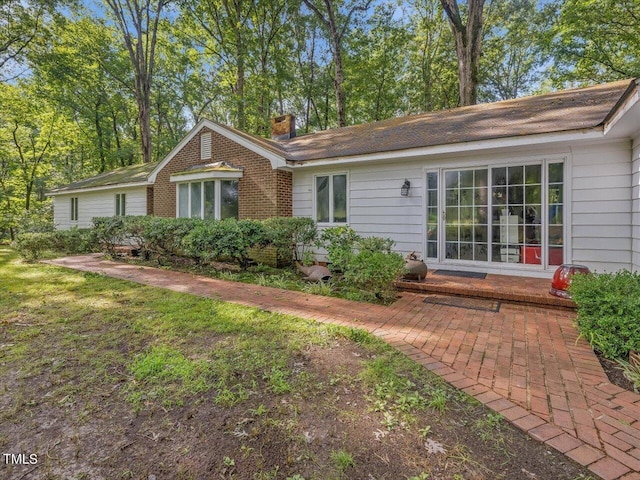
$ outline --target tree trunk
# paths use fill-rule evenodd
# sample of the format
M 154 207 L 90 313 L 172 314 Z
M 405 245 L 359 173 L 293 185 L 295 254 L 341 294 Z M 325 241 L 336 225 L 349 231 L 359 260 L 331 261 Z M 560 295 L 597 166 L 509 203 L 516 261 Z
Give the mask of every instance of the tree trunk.
M 464 24 L 458 6 L 457 0 L 440 0 L 448 17 L 451 29 L 454 37 L 458 62 L 459 94 L 459 101 L 461 106 L 477 104 L 478 70 L 478 66 L 481 54 L 481 50 L 483 19 L 483 9 L 485 0 L 468 0 L 468 18 Z

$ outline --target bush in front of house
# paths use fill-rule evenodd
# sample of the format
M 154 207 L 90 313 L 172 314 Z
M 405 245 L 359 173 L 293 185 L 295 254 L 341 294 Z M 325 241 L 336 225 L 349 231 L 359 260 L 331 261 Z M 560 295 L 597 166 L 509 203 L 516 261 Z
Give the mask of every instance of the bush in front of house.
M 95 233 L 92 229 L 84 228 L 72 228 L 67 230 L 59 230 L 51 233 L 52 239 L 52 250 L 58 252 L 70 255 L 95 252 L 99 250 L 99 247 Z
M 65 230 L 42 232 L 31 232 L 21 233 L 17 235 L 12 245 L 21 257 L 30 262 L 36 261 L 42 258 L 46 252 L 50 252 L 60 254 L 76 254 L 93 252 L 97 250 L 97 242 L 92 230 L 72 228 L 73 229 Z
M 387 301 L 392 300 L 395 296 L 395 283 L 403 274 L 405 270 L 405 262 L 403 256 L 392 251 L 394 244 L 392 239 L 377 237 L 360 237 L 354 230 L 347 226 L 325 229 L 321 236 L 321 246 L 327 250 L 327 256 L 330 263 L 329 268 L 335 273 L 342 273 L 343 279 L 350 286 L 372 294 L 377 298 Z
M 96 217 L 92 219 L 93 229 L 97 241 L 101 249 L 106 253 L 112 257 L 116 257 L 116 248 L 124 243 L 128 236 L 126 229 L 125 217 L 119 216 L 111 217 Z
M 322 231 L 318 245 L 326 250 L 329 269 L 335 274 L 342 273 L 346 270 L 347 266 L 355 253 L 356 244 L 361 238 L 350 226 L 340 226 L 326 229 Z
M 231 260 L 239 264 L 244 271 L 250 264 L 250 249 L 257 247 L 264 247 L 269 243 L 266 230 L 261 222 L 252 220 L 245 220 L 225 219 L 217 221 L 204 221 L 193 228 L 187 235 L 183 237 L 181 245 L 186 255 L 199 262 L 207 262 L 217 260 Z
M 173 257 L 179 257 L 184 255 L 182 244 L 183 238 L 195 228 L 203 223 L 203 220 L 196 218 L 176 218 L 154 217 L 146 217 L 144 223 L 142 248 L 151 255 L 155 255 L 159 259 L 166 256 Z
M 570 290 L 577 307 L 577 326 L 581 335 L 589 341 L 593 348 L 601 352 L 603 356 L 612 359 L 626 359 L 630 351 L 640 351 L 640 274 L 624 270 L 616 273 L 592 274 L 577 274 L 573 276 Z
M 313 219 L 304 217 L 274 217 L 265 220 L 262 222 L 266 230 L 269 243 L 275 247 L 277 255 L 278 264 L 283 265 L 289 265 L 294 261 L 302 261 L 309 246 L 314 243 L 317 237 L 317 227 Z

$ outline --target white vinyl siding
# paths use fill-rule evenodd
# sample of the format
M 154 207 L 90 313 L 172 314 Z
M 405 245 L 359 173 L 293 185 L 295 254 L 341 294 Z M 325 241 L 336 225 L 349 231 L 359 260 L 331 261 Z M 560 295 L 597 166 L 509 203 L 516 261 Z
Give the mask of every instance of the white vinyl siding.
M 633 271 L 640 271 L 640 137 L 637 137 L 633 142 L 631 170 L 632 200 L 632 233 L 631 237 L 632 243 L 631 249 L 632 251 L 632 265 Z
M 403 254 L 415 251 L 424 257 L 426 245 L 425 232 L 427 202 L 424 196 L 426 173 L 454 168 L 468 168 L 492 165 L 516 165 L 540 162 L 565 162 L 564 203 L 565 262 L 583 264 L 596 271 L 614 271 L 633 267 L 640 270 L 640 139 L 631 159 L 630 141 L 595 142 L 582 146 L 573 144 L 551 149 L 548 145 L 540 148 L 477 153 L 453 157 L 446 156 L 427 158 L 420 162 L 402 162 L 392 159 L 385 163 L 360 165 L 348 167 L 348 224 L 363 236 L 380 236 L 392 238 L 396 243 L 395 250 Z M 315 176 L 333 173 L 328 167 L 293 170 L 293 216 L 314 217 Z M 498 273 L 551 276 L 556 268 L 552 265 L 545 271 L 524 265 L 474 265 L 483 270 Z M 405 197 L 400 196 L 400 189 L 406 177 L 411 183 L 410 195 Z M 434 268 L 440 264 L 429 259 Z
M 632 268 L 632 239 L 631 235 L 632 215 L 632 177 L 631 146 L 629 141 L 616 142 L 572 148 L 571 233 L 572 254 L 571 263 L 583 264 L 598 272 L 613 271 Z
M 57 195 L 53 197 L 54 213 L 54 223 L 57 229 L 68 229 L 72 227 L 89 228 L 93 217 L 106 217 L 116 215 L 114 193 L 124 193 L 126 197 L 126 214 L 131 215 L 147 215 L 147 194 L 146 187 L 135 187 L 121 190 L 114 189 L 66 195 Z M 78 220 L 71 222 L 71 197 L 78 197 Z
M 394 165 L 375 165 L 352 167 L 347 172 L 347 216 L 348 224 L 363 236 L 380 236 L 392 238 L 396 243 L 395 250 L 407 253 L 413 251 L 422 252 L 422 228 L 423 220 L 422 191 L 423 185 L 421 165 L 392 164 Z M 335 170 L 320 169 L 316 170 L 293 170 L 293 215 L 299 217 L 308 217 L 315 218 L 315 177 L 334 174 Z M 404 197 L 399 194 L 406 177 L 411 183 L 409 196 Z

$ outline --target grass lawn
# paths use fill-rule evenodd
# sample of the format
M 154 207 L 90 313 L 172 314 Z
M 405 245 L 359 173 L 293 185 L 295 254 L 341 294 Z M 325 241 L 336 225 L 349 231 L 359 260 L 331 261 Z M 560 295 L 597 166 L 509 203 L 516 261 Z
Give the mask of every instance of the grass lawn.
M 22 263 L 8 246 L 0 250 L 0 452 L 13 457 L 0 456 L 0 478 L 21 479 L 416 479 L 585 479 L 585 470 L 514 429 L 500 418 L 365 332 L 318 324 L 295 318 L 46 265 Z

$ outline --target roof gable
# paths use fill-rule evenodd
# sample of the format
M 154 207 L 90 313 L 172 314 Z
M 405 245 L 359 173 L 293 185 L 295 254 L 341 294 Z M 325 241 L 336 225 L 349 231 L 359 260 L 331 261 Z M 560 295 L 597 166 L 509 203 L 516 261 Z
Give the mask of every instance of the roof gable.
M 284 154 L 279 145 L 275 142 L 250 135 L 230 127 L 227 127 L 207 119 L 203 119 L 181 140 L 157 166 L 149 176 L 149 182 L 154 183 L 157 175 L 182 149 L 190 141 L 205 127 L 241 145 L 259 155 L 264 157 L 269 160 L 273 169 L 286 167 L 286 160 Z

